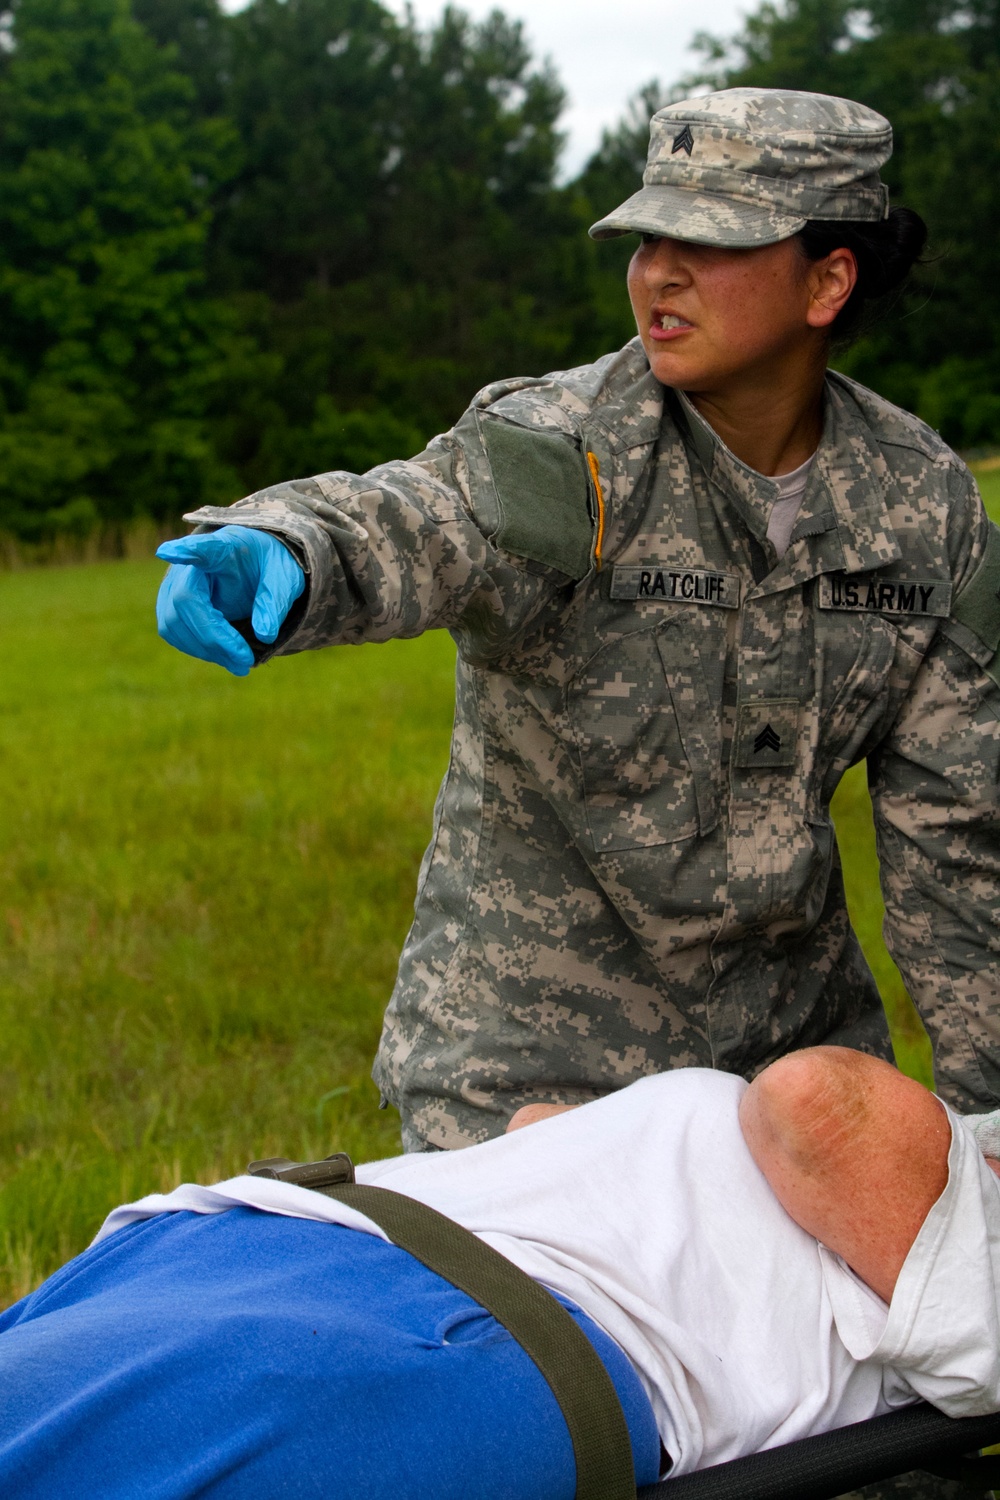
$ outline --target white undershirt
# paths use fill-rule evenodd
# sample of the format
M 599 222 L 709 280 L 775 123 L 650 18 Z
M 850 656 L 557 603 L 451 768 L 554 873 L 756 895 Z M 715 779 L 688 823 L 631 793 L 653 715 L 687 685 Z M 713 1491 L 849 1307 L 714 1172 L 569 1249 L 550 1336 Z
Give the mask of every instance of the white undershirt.
M 969 1129 L 954 1117 L 948 1184 L 910 1250 L 889 1309 L 846 1266 L 788 1219 L 749 1154 L 736 1117 L 744 1080 L 708 1070 L 686 1069 L 645 1079 L 571 1112 L 465 1150 L 404 1156 L 358 1168 L 359 1181 L 380 1183 L 427 1203 L 480 1236 L 534 1278 L 570 1298 L 613 1337 L 631 1360 L 651 1401 L 662 1439 L 678 1474 L 861 1420 L 925 1397 L 955 1417 L 1000 1409 L 1000 1326 L 996 1309 L 1000 1276 L 1000 1184 L 985 1165 Z M 336 1223 L 386 1237 L 366 1216 L 320 1194 L 273 1180 L 242 1176 L 208 1189 L 191 1185 L 113 1211 L 98 1237 L 165 1210 L 216 1213 L 243 1203 L 269 1212 Z
M 779 558 L 783 557 L 788 548 L 793 530 L 800 510 L 810 471 L 815 457 L 815 453 L 796 469 L 785 475 L 769 476 L 779 489 L 779 497 L 773 504 L 767 527 L 767 537 L 774 547 Z

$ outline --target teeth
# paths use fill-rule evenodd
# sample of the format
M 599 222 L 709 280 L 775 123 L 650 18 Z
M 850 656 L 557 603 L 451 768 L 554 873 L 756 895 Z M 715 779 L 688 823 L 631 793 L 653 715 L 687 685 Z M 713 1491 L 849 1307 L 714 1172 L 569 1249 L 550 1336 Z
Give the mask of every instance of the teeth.
M 683 319 L 675 315 L 664 315 L 661 319 L 661 326 L 664 330 L 673 329 L 683 326 L 687 326 Z

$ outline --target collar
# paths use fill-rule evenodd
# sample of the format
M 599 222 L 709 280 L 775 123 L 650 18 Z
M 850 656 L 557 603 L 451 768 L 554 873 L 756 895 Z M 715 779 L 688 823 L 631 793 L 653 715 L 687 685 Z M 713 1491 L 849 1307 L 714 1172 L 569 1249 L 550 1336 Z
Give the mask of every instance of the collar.
M 746 465 L 733 453 L 682 391 L 674 391 L 681 416 L 681 426 L 710 482 L 720 488 L 734 505 L 753 536 L 761 543 L 765 541 L 771 509 L 780 496 L 779 488 L 773 480 Z
M 759 587 L 761 592 L 772 592 L 827 571 L 865 572 L 899 559 L 902 553 L 890 519 L 889 504 L 899 498 L 888 466 L 871 430 L 837 377 L 828 373 L 824 393 L 823 428 L 788 551 Z M 766 533 L 772 507 L 780 497 L 779 486 L 738 459 L 682 392 L 674 392 L 682 433 L 711 483 L 723 491 L 756 539 L 769 550 Z M 805 549 L 794 544 L 808 539 Z
M 826 492 L 826 502 L 833 513 L 848 572 L 869 571 L 897 560 L 903 555 L 890 517 L 890 507 L 900 503 L 900 496 L 883 453 L 873 433 L 850 394 L 849 387 L 829 372 L 826 383 L 824 438 L 818 452 L 818 478 Z
M 587 434 L 600 431 L 608 448 L 617 452 L 655 445 L 660 435 L 666 390 L 651 372 L 640 345 L 641 367 L 630 369 L 628 382 L 617 381 L 614 386 L 603 393 L 603 399 L 592 407 L 584 423 Z

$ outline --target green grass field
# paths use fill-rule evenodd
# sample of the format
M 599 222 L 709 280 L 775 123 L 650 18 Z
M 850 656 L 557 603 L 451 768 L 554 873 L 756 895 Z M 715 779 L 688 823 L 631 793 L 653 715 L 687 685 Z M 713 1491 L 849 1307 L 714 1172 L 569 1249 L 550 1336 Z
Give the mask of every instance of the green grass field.
M 0 1306 L 25 1292 L 90 1239 L 108 1208 L 123 1200 L 188 1179 L 214 1180 L 270 1153 L 312 1158 L 340 1146 L 363 1158 L 398 1150 L 396 1117 L 379 1111 L 368 1071 L 410 913 L 416 874 L 447 752 L 452 706 L 453 646 L 443 633 L 413 642 L 313 654 L 278 662 L 239 681 L 164 647 L 155 636 L 151 607 L 162 565 L 132 561 L 0 574 L 4 664 L 0 689 Z M 836 811 L 848 871 L 851 914 L 886 997 L 901 1066 L 930 1082 L 928 1045 L 880 939 L 882 911 L 863 768 L 855 769 L 837 792 Z M 982 477 L 988 500 L 1000 509 L 1000 470 Z
M 295 657 L 238 680 L 166 648 L 156 637 L 151 605 L 163 566 L 153 561 L 0 574 L 4 651 L 0 713 L 0 1303 L 23 1293 L 88 1240 L 113 1203 L 193 1177 L 207 1180 L 239 1170 L 253 1156 L 284 1153 L 309 1159 L 340 1145 L 362 1157 L 399 1149 L 395 1113 L 380 1113 L 368 1072 L 411 908 L 415 878 L 447 752 L 452 706 L 453 651 L 448 636 Z

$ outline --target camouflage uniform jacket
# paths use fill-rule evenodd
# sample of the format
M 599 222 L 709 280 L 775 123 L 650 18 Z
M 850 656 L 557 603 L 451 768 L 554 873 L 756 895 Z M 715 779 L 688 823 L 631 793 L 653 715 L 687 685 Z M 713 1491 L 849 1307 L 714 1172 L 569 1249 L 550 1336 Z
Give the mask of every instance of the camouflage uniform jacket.
M 486 387 L 456 427 L 413 460 L 273 486 L 227 509 L 203 508 L 190 521 L 261 526 L 285 538 L 308 569 L 308 588 L 274 649 L 284 652 L 450 629 L 459 647 L 453 744 L 374 1076 L 402 1111 L 407 1148 L 460 1146 L 500 1132 L 511 1110 L 532 1099 L 577 1102 L 666 1067 L 704 1064 L 750 1075 L 788 1049 L 825 1041 L 888 1050 L 875 988 L 849 928 L 828 802 L 845 768 L 868 756 L 887 912 L 887 939 L 935 1042 L 939 1087 L 959 1107 L 989 1108 L 1000 1095 L 1000 858 L 997 791 L 1000 754 L 1000 534 L 988 523 L 970 473 L 928 427 L 843 377 L 828 377 L 824 432 L 789 549 L 779 561 L 765 534 L 777 487 L 737 461 L 685 401 L 658 385 L 637 340 L 588 367 Z

